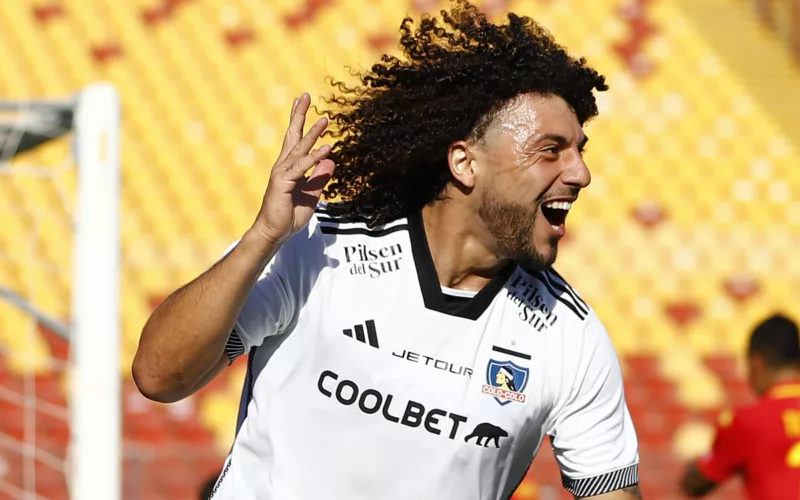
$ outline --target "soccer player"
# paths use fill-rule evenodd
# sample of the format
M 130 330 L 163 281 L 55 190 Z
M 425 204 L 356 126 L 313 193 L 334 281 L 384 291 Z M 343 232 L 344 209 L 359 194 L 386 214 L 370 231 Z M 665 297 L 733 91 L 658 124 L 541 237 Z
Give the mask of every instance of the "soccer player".
M 800 494 L 800 340 L 797 324 L 783 315 L 775 315 L 765 320 L 754 329 L 749 344 L 747 361 L 749 381 L 754 391 L 760 398 L 755 404 L 741 408 L 732 413 L 724 412 L 720 417 L 716 435 L 711 451 L 687 468 L 680 487 L 690 497 L 701 497 L 712 491 L 717 485 L 738 474 L 744 481 L 748 498 L 752 500 L 796 500 Z
M 552 267 L 568 213 L 591 178 L 582 156 L 587 139 L 582 126 L 598 113 L 593 92 L 607 89 L 603 76 L 569 54 L 531 19 L 510 14 L 506 23 L 496 25 L 463 0 L 438 17 L 403 21 L 400 29 L 404 59 L 387 56 L 361 75 L 359 86 L 340 85 L 324 117 L 303 133 L 310 95 L 295 99 L 286 136 L 255 222 L 215 265 L 167 298 L 154 312 L 144 328 L 132 370 L 143 395 L 166 403 L 194 394 L 240 355 L 248 360 L 235 439 L 216 486 L 214 500 L 419 499 L 497 500 L 510 498 L 547 435 L 562 469 L 564 486 L 577 498 L 638 499 L 638 441 L 625 401 L 620 363 L 605 329 L 595 313 Z M 335 144 L 311 150 L 328 125 Z M 337 203 L 319 203 L 322 193 Z

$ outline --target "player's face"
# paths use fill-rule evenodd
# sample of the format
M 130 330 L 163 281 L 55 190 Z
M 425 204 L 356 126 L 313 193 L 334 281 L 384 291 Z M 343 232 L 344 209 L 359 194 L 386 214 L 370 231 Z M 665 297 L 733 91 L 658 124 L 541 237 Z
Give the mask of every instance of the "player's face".
M 769 371 L 766 366 L 762 358 L 758 355 L 753 353 L 749 353 L 747 361 L 747 371 L 748 381 L 752 389 L 756 395 L 763 395 L 768 389 L 771 382 L 768 375 Z
M 556 259 L 558 240 L 565 235 L 565 220 L 572 203 L 577 199 L 579 191 L 590 183 L 590 173 L 582 157 L 582 151 L 587 139 L 575 114 L 561 97 L 529 94 L 517 98 L 495 117 L 479 146 L 480 161 L 486 165 L 476 186 L 480 191 L 479 215 L 504 255 L 534 269 L 547 269 Z

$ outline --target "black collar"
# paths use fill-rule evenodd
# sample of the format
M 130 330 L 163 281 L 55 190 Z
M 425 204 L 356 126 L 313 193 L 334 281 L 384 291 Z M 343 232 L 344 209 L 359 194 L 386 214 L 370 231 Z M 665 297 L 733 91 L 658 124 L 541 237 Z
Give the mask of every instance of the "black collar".
M 417 212 L 408 217 L 410 239 L 418 280 L 425 305 L 427 309 L 467 319 L 476 320 L 485 312 L 495 297 L 502 289 L 516 267 L 516 263 L 510 262 L 481 289 L 476 296 L 468 300 L 452 302 L 446 300 L 441 288 L 426 236 L 421 212 Z

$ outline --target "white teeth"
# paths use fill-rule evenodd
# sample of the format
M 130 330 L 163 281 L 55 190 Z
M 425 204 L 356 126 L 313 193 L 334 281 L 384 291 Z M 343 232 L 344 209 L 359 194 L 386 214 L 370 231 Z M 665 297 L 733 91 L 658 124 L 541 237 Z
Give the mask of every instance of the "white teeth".
M 556 231 L 558 231 L 560 228 L 558 226 L 552 225 L 550 226 Z
M 564 201 L 553 201 L 545 204 L 545 207 L 552 209 L 567 210 L 571 210 L 572 203 Z

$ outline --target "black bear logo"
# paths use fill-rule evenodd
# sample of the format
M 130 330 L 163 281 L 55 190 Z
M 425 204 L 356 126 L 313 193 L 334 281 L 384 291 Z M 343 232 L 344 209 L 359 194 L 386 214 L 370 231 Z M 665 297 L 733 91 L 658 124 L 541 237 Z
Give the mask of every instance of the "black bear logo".
M 499 441 L 501 437 L 506 437 L 509 435 L 505 430 L 490 423 L 479 423 L 469 435 L 465 437 L 465 442 L 469 442 L 469 439 L 476 438 L 476 444 L 480 446 L 488 447 L 490 441 L 494 441 L 496 448 L 499 448 Z

